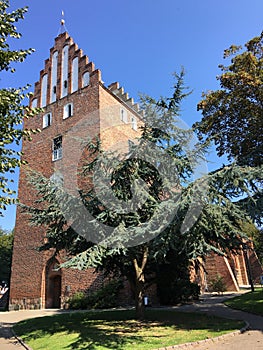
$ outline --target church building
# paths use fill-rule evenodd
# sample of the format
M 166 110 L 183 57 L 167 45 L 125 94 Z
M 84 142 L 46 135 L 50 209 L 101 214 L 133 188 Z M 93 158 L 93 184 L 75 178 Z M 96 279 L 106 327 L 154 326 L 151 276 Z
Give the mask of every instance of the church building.
M 20 168 L 19 190 L 18 194 L 21 202 L 27 205 L 32 205 L 37 196 L 28 181 L 27 174 L 28 167 L 50 179 L 63 165 L 65 171 L 73 166 L 72 160 L 80 157 L 78 145 L 73 142 L 75 131 L 88 138 L 100 137 L 104 149 L 112 149 L 122 143 L 128 145 L 129 141 L 139 136 L 139 127 L 142 122 L 142 117 L 139 107 L 117 82 L 107 86 L 103 83 L 101 73 L 76 44 L 66 31 L 56 37 L 54 46 L 50 50 L 50 55 L 44 64 L 44 68 L 40 73 L 39 81 L 35 83 L 34 93 L 30 100 L 30 107 L 40 107 L 44 110 L 36 116 L 25 120 L 25 127 L 29 129 L 41 129 L 40 133 L 33 135 L 33 141 L 23 141 L 23 159 L 29 164 Z M 16 219 L 10 291 L 9 309 L 63 308 L 68 297 L 81 290 L 96 290 L 102 284 L 102 276 L 95 273 L 93 269 L 82 271 L 70 269 L 54 269 L 61 262 L 52 257 L 52 251 L 39 252 L 36 248 L 42 245 L 45 239 L 45 228 L 31 226 L 26 216 L 18 206 Z M 214 255 L 207 258 L 206 267 L 206 274 L 200 274 L 200 283 L 204 290 L 210 279 L 218 273 L 223 276 L 229 290 L 238 290 L 240 285 L 249 285 L 248 270 L 244 256 L 245 252 L 228 258 L 219 257 Z M 257 267 L 257 277 L 262 271 L 255 256 L 249 251 L 249 257 L 250 266 Z M 197 275 L 193 273 L 193 280 L 197 280 Z M 73 135 L 72 142 L 67 141 Z

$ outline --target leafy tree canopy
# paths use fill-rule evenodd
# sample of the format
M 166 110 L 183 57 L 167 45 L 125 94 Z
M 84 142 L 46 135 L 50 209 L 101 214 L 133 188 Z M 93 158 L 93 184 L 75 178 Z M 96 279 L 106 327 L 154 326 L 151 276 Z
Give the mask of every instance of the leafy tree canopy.
M 263 153 L 263 31 L 260 36 L 254 38 L 247 42 L 244 49 L 240 46 L 233 45 L 223 53 L 225 59 L 231 57 L 231 62 L 228 66 L 220 65 L 222 73 L 218 78 L 221 86 L 221 89 L 204 93 L 203 98 L 198 105 L 198 110 L 201 110 L 203 116 L 201 121 L 196 123 L 195 127 L 198 131 L 201 139 L 208 139 L 214 141 L 218 155 L 221 156 L 227 154 L 229 160 L 235 160 L 239 164 L 245 164 L 251 166 L 257 166 L 262 165 Z
M 30 139 L 30 134 L 35 131 L 26 129 L 22 129 L 23 120 L 36 114 L 37 110 L 32 110 L 23 104 L 23 100 L 29 97 L 29 94 L 25 92 L 28 86 L 24 88 L 4 88 L 0 89 L 0 156 L 1 160 L 0 171 L 0 215 L 7 205 L 15 201 L 12 196 L 15 192 L 9 188 L 12 181 L 10 174 L 14 173 L 15 169 L 23 163 L 20 158 L 21 154 L 19 148 L 21 139 Z M 6 71 L 12 73 L 16 72 L 12 63 L 23 62 L 29 54 L 33 53 L 34 49 L 20 50 L 12 50 L 10 47 L 10 39 L 19 39 L 21 36 L 14 24 L 23 18 L 27 8 L 22 8 L 8 13 L 10 5 L 9 0 L 4 0 L 0 2 L 0 72 Z

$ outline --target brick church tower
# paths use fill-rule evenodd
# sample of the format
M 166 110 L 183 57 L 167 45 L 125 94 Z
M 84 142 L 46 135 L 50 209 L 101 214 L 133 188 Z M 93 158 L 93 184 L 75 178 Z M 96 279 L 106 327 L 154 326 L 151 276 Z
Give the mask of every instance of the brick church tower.
M 28 166 L 22 166 L 20 170 L 19 189 L 19 200 L 26 205 L 33 205 L 37 196 L 28 181 L 27 167 L 42 174 L 48 178 L 52 177 L 56 171 L 63 169 L 64 173 L 70 173 L 81 155 L 81 143 L 75 143 L 77 138 L 92 138 L 99 136 L 103 149 L 117 149 L 124 144 L 128 147 L 129 142 L 139 136 L 139 127 L 143 121 L 138 107 L 118 83 L 114 83 L 107 87 L 102 83 L 101 73 L 88 59 L 78 47 L 68 33 L 64 32 L 55 39 L 55 44 L 50 50 L 50 57 L 45 61 L 44 68 L 40 73 L 40 79 L 35 85 L 34 93 L 30 101 L 30 107 L 43 107 L 43 112 L 34 117 L 25 120 L 25 127 L 29 129 L 41 129 L 40 133 L 33 135 L 33 140 L 23 142 L 23 157 L 27 162 Z M 45 237 L 45 227 L 34 227 L 29 224 L 28 218 L 18 206 L 16 220 L 11 277 L 9 309 L 21 309 L 54 308 L 65 307 L 65 300 L 79 290 L 95 290 L 102 284 L 102 276 L 92 270 L 78 271 L 71 269 L 62 269 L 58 271 L 54 268 L 60 261 L 52 256 L 52 251 L 40 252 L 36 249 L 44 243 Z M 222 257 L 214 255 L 207 257 L 206 264 L 207 277 L 202 271 L 197 274 L 193 271 L 192 280 L 198 282 L 204 291 L 210 280 L 218 274 L 223 277 L 229 290 L 238 290 L 240 285 L 248 285 L 248 273 L 244 253 Z M 255 254 L 250 252 L 248 257 L 254 280 L 258 279 L 262 271 Z M 74 180 L 69 175 L 67 181 L 74 184 Z
M 141 119 L 138 107 L 118 83 L 114 83 L 107 87 L 102 83 L 100 70 L 96 69 L 74 42 L 68 33 L 64 32 L 55 39 L 55 45 L 50 50 L 50 57 L 45 62 L 44 68 L 40 73 L 40 79 L 35 84 L 34 94 L 30 100 L 30 106 L 43 108 L 43 112 L 33 118 L 25 119 L 25 128 L 41 129 L 40 133 L 34 135 L 32 142 L 24 141 L 22 150 L 28 165 L 20 168 L 19 197 L 22 203 L 31 206 L 36 198 L 35 194 L 27 180 L 27 167 L 41 173 L 49 179 L 61 165 L 71 167 L 74 156 L 64 143 L 64 139 L 77 128 L 88 138 L 99 136 L 104 149 L 108 149 L 123 141 L 128 146 L 128 140 L 138 136 Z M 65 269 L 55 271 L 54 266 L 59 263 L 50 252 L 39 252 L 35 249 L 44 242 L 45 232 L 44 228 L 30 226 L 27 216 L 18 207 L 17 212 L 11 277 L 9 309 L 64 307 L 64 299 L 77 291 L 97 288 L 101 282 L 101 277 L 92 270 L 80 271 Z

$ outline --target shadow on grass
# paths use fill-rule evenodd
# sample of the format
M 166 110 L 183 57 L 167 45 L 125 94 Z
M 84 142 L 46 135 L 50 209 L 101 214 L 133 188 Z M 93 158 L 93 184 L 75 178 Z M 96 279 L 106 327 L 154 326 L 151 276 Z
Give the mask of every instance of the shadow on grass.
M 44 317 L 23 321 L 15 326 L 15 332 L 27 342 L 33 339 L 37 339 L 45 336 L 49 337 L 56 334 L 76 334 L 77 338 L 73 340 L 67 345 L 58 349 L 87 349 L 94 350 L 100 347 L 106 349 L 123 349 L 134 344 L 134 349 L 139 349 L 147 340 L 146 332 L 151 330 L 150 338 L 159 338 L 162 336 L 158 332 L 158 326 L 164 326 L 171 327 L 173 332 L 177 331 L 204 330 L 209 331 L 219 335 L 221 331 L 230 331 L 242 327 L 243 323 L 195 313 L 186 313 L 164 310 L 147 310 L 145 321 L 136 321 L 134 311 L 116 311 L 104 312 L 70 313 L 53 316 Z
M 235 297 L 226 301 L 225 302 L 226 305 L 234 309 L 252 313 L 259 316 L 263 316 L 263 289 L 258 289 L 253 292 L 249 292 L 245 294 Z

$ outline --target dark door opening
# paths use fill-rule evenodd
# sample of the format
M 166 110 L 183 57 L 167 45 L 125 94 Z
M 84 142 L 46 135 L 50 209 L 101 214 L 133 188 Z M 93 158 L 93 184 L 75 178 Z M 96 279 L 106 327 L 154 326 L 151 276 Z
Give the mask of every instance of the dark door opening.
M 50 279 L 50 289 L 51 299 L 52 301 L 51 308 L 60 308 L 61 304 L 61 276 L 59 275 L 56 276 Z
M 47 269 L 46 274 L 46 289 L 45 308 L 60 308 L 61 306 L 61 272 L 56 270 L 55 269 L 56 262 L 52 262 Z

